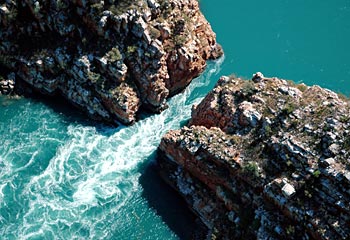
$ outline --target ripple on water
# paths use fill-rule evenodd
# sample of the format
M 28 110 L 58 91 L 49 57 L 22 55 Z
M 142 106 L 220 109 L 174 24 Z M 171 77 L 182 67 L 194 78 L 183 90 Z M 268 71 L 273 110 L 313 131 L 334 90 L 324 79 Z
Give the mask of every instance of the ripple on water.
M 207 72 L 197 79 L 182 93 L 169 100 L 169 108 L 160 114 L 149 116 L 129 127 L 110 128 L 77 123 L 63 120 L 61 114 L 44 104 L 28 100 L 21 100 L 14 103 L 15 107 L 0 107 L 0 116 L 2 120 L 0 124 L 1 139 L 3 143 L 0 148 L 0 234 L 6 238 L 25 239 L 171 239 L 177 238 L 154 209 L 150 208 L 147 201 L 142 195 L 143 189 L 139 182 L 143 167 L 157 147 L 162 136 L 170 129 L 179 128 L 181 123 L 190 117 L 192 104 L 199 102 L 208 90 L 211 76 L 217 72 L 223 59 L 210 63 Z

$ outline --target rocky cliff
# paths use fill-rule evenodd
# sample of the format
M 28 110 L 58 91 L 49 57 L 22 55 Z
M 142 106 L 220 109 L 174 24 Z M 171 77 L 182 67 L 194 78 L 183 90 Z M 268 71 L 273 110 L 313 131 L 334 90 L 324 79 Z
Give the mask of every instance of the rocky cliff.
M 163 138 L 159 147 L 158 161 L 163 178 L 182 195 L 190 207 L 209 231 L 201 238 L 212 239 L 350 239 L 350 136 L 350 109 L 349 100 L 333 92 L 317 86 L 309 87 L 303 84 L 297 85 L 291 82 L 276 78 L 266 78 L 259 72 L 250 81 L 232 77 L 222 77 L 214 88 L 199 105 L 194 107 L 189 125 L 179 130 L 169 131 Z
M 0 69 L 6 69 L 2 72 L 12 72 L 9 77 L 0 80 L 1 93 L 10 93 L 15 87 L 17 81 L 23 81 L 42 93 L 50 95 L 60 95 L 66 98 L 73 104 L 84 110 L 92 117 L 109 121 L 117 120 L 128 125 L 134 121 L 140 108 L 148 109 L 152 111 L 160 111 L 166 107 L 166 99 L 186 87 L 192 79 L 202 72 L 208 59 L 213 59 L 222 55 L 221 47 L 216 43 L 215 36 L 209 24 L 200 12 L 197 0 L 107 0 L 103 1 L 87 0 L 58 0 L 52 1 L 30 0 L 20 1 L 0 1 Z

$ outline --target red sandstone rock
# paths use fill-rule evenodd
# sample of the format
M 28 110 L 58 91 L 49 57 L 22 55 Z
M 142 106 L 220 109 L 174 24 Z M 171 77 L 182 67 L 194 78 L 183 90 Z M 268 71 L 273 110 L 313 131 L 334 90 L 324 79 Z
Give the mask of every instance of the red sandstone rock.
M 92 1 L 68 1 L 63 4 L 52 3 L 44 5 L 38 1 L 27 0 L 21 11 L 15 11 L 18 7 L 14 2 L 8 1 L 3 7 L 12 11 L 0 11 L 0 26 L 4 31 L 0 38 L 0 60 L 21 79 L 28 83 L 35 89 L 45 94 L 61 94 L 73 104 L 86 111 L 90 116 L 108 121 L 118 121 L 129 124 L 135 121 L 139 108 L 145 108 L 157 112 L 166 108 L 166 99 L 184 89 L 192 79 L 200 74 L 206 66 L 206 60 L 217 58 L 223 54 L 221 48 L 215 41 L 216 36 L 200 11 L 197 0 L 184 0 L 112 1 L 108 3 Z M 128 97 L 121 96 L 118 91 L 121 86 L 126 89 L 132 89 Z M 121 104 L 118 100 L 122 97 L 125 102 Z M 12 39 L 21 39 L 17 43 Z
M 317 86 L 298 85 L 278 78 L 265 78 L 261 73 L 253 76 L 253 81 L 244 80 L 231 77 L 222 77 L 212 91 L 193 109 L 189 127 L 170 131 L 163 137 L 159 147 L 158 161 L 162 177 L 184 197 L 190 207 L 208 230 L 205 238 L 228 239 L 349 239 L 350 209 L 348 202 L 350 201 L 350 174 L 349 170 L 350 142 L 348 134 L 350 130 L 350 108 L 349 99 L 342 98 L 335 93 Z

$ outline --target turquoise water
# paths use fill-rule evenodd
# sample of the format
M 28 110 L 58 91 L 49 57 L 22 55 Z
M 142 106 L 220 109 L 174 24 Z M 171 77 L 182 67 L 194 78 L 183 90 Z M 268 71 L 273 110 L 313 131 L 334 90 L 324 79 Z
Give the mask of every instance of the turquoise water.
M 239 76 L 251 77 L 254 72 L 261 71 L 267 76 L 276 76 L 310 84 L 316 84 L 350 96 L 350 0 L 337 0 L 333 1 L 325 0 L 271 0 L 267 1 L 251 0 L 223 0 L 219 1 L 201 0 L 201 8 L 217 34 L 217 38 L 224 48 L 226 60 L 222 67 L 222 74 L 229 74 L 233 72 Z
M 189 119 L 192 104 L 197 103 L 213 86 L 220 75 L 233 73 L 237 75 L 250 77 L 253 72 L 260 71 L 266 75 L 277 76 L 313 84 L 318 84 L 346 94 L 350 93 L 350 70 L 347 56 L 350 51 L 350 2 L 342 0 L 331 1 L 283 0 L 266 2 L 256 1 L 219 1 L 200 0 L 202 9 L 211 23 L 225 51 L 225 58 L 209 63 L 206 72 L 198 78 L 182 93 L 169 100 L 169 109 L 157 115 L 149 116 L 129 127 L 112 128 L 87 120 L 75 110 L 53 100 L 29 99 L 12 100 L 0 96 L 0 239 L 160 239 L 188 239 L 193 225 L 192 216 L 185 207 L 181 199 L 158 178 L 154 165 L 154 152 L 163 134 L 169 129 L 178 128 Z

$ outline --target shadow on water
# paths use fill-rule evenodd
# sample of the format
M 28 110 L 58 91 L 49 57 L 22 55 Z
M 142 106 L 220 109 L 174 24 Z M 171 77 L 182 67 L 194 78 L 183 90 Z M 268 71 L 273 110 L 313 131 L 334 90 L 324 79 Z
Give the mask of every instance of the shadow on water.
M 94 126 L 96 129 L 96 131 L 105 136 L 109 136 L 115 133 L 118 126 L 110 124 L 105 123 L 101 121 L 91 119 L 85 112 L 71 104 L 68 100 L 63 97 L 59 95 L 49 96 L 43 95 L 39 93 L 27 95 L 23 97 L 29 99 L 35 103 L 41 103 L 50 109 L 67 125 L 72 123 L 77 124 L 84 126 Z
M 43 103 L 43 104 L 51 109 L 56 113 L 62 117 L 62 120 L 67 121 L 71 121 L 75 122 L 75 121 L 88 124 L 89 125 L 94 124 L 94 122 L 90 120 L 85 120 L 88 119 L 87 115 L 81 112 L 78 108 L 73 106 L 70 102 L 63 97 L 59 95 L 48 96 L 37 92 L 33 92 L 32 94 L 25 94 L 24 97 L 33 101 L 37 103 Z
M 164 182 L 159 175 L 158 168 L 155 161 L 156 157 L 156 152 L 154 152 L 142 163 L 139 170 L 141 174 L 140 183 L 143 189 L 142 196 L 148 203 L 150 207 L 155 210 L 165 223 L 179 238 L 184 240 L 188 239 L 192 239 L 192 230 L 195 229 L 195 216 L 188 208 L 185 202 L 177 192 Z M 42 103 L 54 111 L 66 124 L 74 123 L 86 126 L 94 126 L 99 133 L 105 136 L 111 136 L 121 129 L 128 126 L 122 126 L 119 128 L 104 124 L 100 122 L 89 119 L 86 114 L 83 113 L 72 105 L 66 100 L 61 97 L 50 97 L 39 95 L 29 97 L 33 102 Z M 142 120 L 153 115 L 143 111 Z M 183 125 L 188 122 L 185 121 L 181 124 Z
M 156 151 L 145 161 L 145 163 L 142 167 L 141 172 L 140 183 L 143 189 L 142 197 L 147 200 L 150 207 L 156 210 L 157 213 L 171 230 L 182 240 L 192 239 L 192 234 L 195 227 L 195 216 L 188 208 L 186 203 L 175 190 L 165 183 L 159 174 L 158 167 L 155 162 L 156 156 Z

